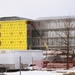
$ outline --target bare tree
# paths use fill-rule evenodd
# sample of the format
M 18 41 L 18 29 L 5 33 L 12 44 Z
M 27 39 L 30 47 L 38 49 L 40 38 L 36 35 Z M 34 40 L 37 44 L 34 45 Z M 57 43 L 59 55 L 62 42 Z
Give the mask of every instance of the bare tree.
M 58 37 L 60 37 L 64 40 L 64 44 L 67 52 L 66 51 L 67 55 L 66 53 L 67 57 L 67 69 L 69 69 L 69 56 L 70 52 L 69 54 L 71 44 L 70 40 L 72 32 L 71 34 L 72 27 L 71 20 L 70 18 L 66 19 L 65 18 L 64 25 L 64 30 L 61 32 L 64 33 L 65 37 L 65 38 L 61 35 L 63 34 L 55 33 L 60 36 Z M 62 43 L 61 41 L 57 41 L 57 42 Z M 60 29 L 59 30 L 60 32 Z
M 72 28 L 70 22 L 71 22 L 70 19 L 67 19 L 68 25 L 65 25 L 65 30 L 66 28 L 65 34 L 67 38 L 66 44 L 67 48 L 67 69 L 69 69 L 69 54 L 70 46 L 70 42 L 69 41 L 71 33 L 70 35 L 70 29 Z

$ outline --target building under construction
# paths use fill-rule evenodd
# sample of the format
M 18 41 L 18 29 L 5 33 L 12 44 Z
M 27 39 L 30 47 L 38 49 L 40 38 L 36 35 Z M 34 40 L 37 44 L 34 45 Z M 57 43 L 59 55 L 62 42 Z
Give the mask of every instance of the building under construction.
M 4 18 L 0 18 L 0 50 L 6 49 L 9 50 L 27 50 L 28 48 L 28 43 L 29 39 L 28 41 L 28 34 L 29 36 L 28 31 L 28 26 L 29 26 L 27 22 L 27 21 L 31 21 L 31 19 L 24 18 L 18 17 L 2 17 Z
M 46 18 L 48 17 L 44 18 L 41 18 L 34 20 L 18 17 L 6 17 L 0 18 L 0 49 L 8 49 L 23 50 L 32 49 L 47 50 L 47 49 L 50 50 L 48 49 L 53 50 L 66 50 L 69 43 L 69 47 L 72 51 L 73 50 L 75 49 L 75 17 L 67 16 L 69 17 L 60 17 Z
M 66 50 L 67 48 L 67 47 L 71 50 L 75 50 L 75 17 L 68 16 L 66 17 L 60 17 L 46 18 L 48 17 L 44 18 L 40 18 L 35 20 L 33 25 L 34 25 L 38 32 L 38 34 L 35 29 L 32 29 L 32 44 L 31 45 L 32 49 L 36 49 L 47 50 L 47 49 L 54 50 Z M 41 41 L 44 40 L 44 42 Z M 44 43 L 45 41 L 45 45 Z
M 12 68 L 13 65 L 17 64 L 17 62 L 14 63 L 10 62 L 6 63 L 6 62 L 3 61 L 9 60 L 8 57 L 12 60 L 10 56 L 10 53 L 14 54 L 11 56 L 14 58 L 19 55 L 14 55 L 16 52 L 17 51 L 11 51 L 14 50 L 20 50 L 20 52 L 19 53 L 23 56 L 22 60 L 26 60 L 25 57 L 26 54 L 24 54 L 26 51 L 21 51 L 22 50 L 29 50 L 29 49 L 34 51 L 35 50 L 34 54 L 31 54 L 38 57 L 39 58 L 38 54 L 34 55 L 36 51 L 37 54 L 37 50 L 46 50 L 46 52 L 48 52 L 47 50 L 58 50 L 62 51 L 63 50 L 67 51 L 67 58 L 69 55 L 69 51 L 71 50 L 75 50 L 75 17 L 69 17 L 71 16 L 67 17 L 63 17 L 47 18 L 41 18 L 34 20 L 18 17 L 6 17 L 0 18 L 0 56 L 1 56 L 0 60 L 0 64 L 5 66 L 5 65 L 9 65 L 7 66 L 6 67 L 10 66 L 8 67 Z M 42 53 L 43 52 L 39 52 L 42 56 L 41 55 L 40 57 L 44 57 L 43 56 Z M 27 59 L 30 60 L 28 59 L 29 55 L 31 58 L 30 54 L 27 54 Z M 23 65 L 26 63 L 22 63 Z M 24 53 L 22 54 L 21 54 L 22 52 Z M 17 58 L 18 60 L 19 58 L 19 57 Z M 12 59 L 15 60 L 17 59 Z M 55 53 L 54 51 L 53 53 Z M 9 52 L 9 56 L 8 54 Z M 6 57 L 7 55 L 7 59 Z M 4 64 L 2 63 L 4 62 Z M 10 51 L 7 51 L 8 50 Z

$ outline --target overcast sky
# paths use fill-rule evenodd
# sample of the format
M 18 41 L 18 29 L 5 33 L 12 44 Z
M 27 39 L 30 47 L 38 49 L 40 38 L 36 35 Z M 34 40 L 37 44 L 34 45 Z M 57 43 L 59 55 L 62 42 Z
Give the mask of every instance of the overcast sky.
M 0 17 L 13 16 L 17 16 L 26 18 L 35 19 L 41 17 L 48 17 L 63 16 L 68 16 L 75 15 L 75 0 L 0 0 Z

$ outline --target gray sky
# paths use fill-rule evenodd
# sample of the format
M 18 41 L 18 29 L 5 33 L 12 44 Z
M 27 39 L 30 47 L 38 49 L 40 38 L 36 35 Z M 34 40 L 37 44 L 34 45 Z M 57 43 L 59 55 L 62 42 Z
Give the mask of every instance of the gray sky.
M 35 19 L 41 17 L 48 17 L 63 16 L 69 16 L 73 15 L 71 16 L 75 15 L 75 0 L 0 0 L 0 17 L 13 16 L 17 16 L 27 18 Z

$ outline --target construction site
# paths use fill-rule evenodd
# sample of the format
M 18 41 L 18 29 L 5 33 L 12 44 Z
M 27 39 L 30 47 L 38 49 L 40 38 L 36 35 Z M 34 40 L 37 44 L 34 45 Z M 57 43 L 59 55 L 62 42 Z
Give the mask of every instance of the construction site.
M 10 69 L 16 69 L 17 66 L 17 70 L 18 69 L 20 68 L 20 64 L 25 67 L 25 66 L 27 63 L 27 62 L 23 60 L 27 59 L 29 57 L 31 57 L 30 60 L 32 61 L 34 58 L 36 62 L 32 64 L 36 64 L 37 66 L 37 62 L 40 62 L 40 65 L 42 65 L 40 69 L 45 67 L 49 68 L 67 68 L 75 66 L 73 63 L 73 62 L 75 55 L 75 50 L 74 52 L 75 48 L 75 17 L 67 16 L 63 17 L 56 17 L 46 18 L 48 17 L 43 18 L 39 18 L 35 20 L 19 17 L 4 17 L 0 18 L 0 58 L 1 56 L 0 64 L 2 64 Z M 26 57 L 23 53 L 30 50 L 32 50 L 30 51 L 34 53 L 32 55 L 28 54 L 27 57 L 27 58 L 24 58 L 24 56 Z M 7 60 L 7 59 L 11 54 L 12 56 L 8 59 L 13 59 L 13 61 L 12 62 L 2 63 Z M 16 66 L 15 66 L 16 64 L 16 59 L 19 63 L 19 55 L 20 57 L 22 55 L 22 64 L 21 62 Z M 52 61 L 49 57 L 51 57 L 52 56 L 56 56 L 53 58 L 58 57 Z M 58 61 L 58 66 L 53 64 L 53 63 L 57 63 Z M 44 58 L 49 58 L 48 60 L 48 61 L 43 60 L 46 59 Z M 28 61 L 29 65 L 33 63 L 29 61 Z M 60 57 L 64 60 L 57 60 L 60 59 L 59 56 Z M 61 65 L 61 63 L 65 63 L 66 64 Z M 38 49 L 41 52 L 37 52 Z M 35 53 L 36 51 L 37 55 L 36 57 Z M 18 54 L 17 51 L 20 51 Z M 65 56 L 65 60 L 63 59 Z M 18 56 L 17 58 L 14 57 Z M 40 55 L 40 60 L 39 58 Z M 71 65 L 68 64 L 70 63 Z M 20 54 L 21 52 L 22 54 Z M 15 60 L 15 64 L 14 62 Z M 62 66 L 64 65 L 64 67 Z M 39 54 L 40 53 L 42 54 Z

